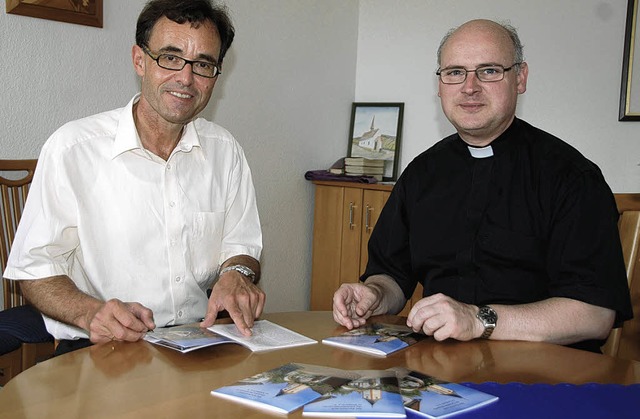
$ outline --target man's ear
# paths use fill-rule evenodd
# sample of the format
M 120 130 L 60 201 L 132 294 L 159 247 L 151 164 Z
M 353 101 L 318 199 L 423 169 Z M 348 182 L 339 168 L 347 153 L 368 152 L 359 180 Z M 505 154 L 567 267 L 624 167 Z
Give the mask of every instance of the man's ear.
M 518 94 L 522 94 L 526 92 L 526 89 L 528 77 L 528 63 L 524 62 L 520 64 L 520 70 L 517 75 L 517 90 Z
M 145 62 L 144 58 L 145 54 L 143 50 L 137 45 L 132 46 L 132 60 L 134 68 L 137 74 L 141 77 L 144 75 L 145 69 Z

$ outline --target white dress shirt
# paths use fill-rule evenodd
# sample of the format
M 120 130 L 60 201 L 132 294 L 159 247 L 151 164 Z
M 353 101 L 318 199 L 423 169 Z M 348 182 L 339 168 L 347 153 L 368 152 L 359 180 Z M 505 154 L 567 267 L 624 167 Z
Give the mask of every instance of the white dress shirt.
M 143 148 L 134 124 L 132 106 L 139 99 L 137 94 L 126 107 L 68 123 L 55 132 L 43 147 L 21 221 L 13 244 L 4 276 L 16 280 L 31 280 L 60 275 L 68 275 L 79 289 L 101 300 L 116 298 L 126 302 L 138 302 L 152 310 L 157 327 L 197 321 L 205 315 L 207 304 L 206 291 L 216 279 L 220 264 L 232 256 L 247 255 L 259 260 L 262 247 L 262 237 L 251 174 L 242 149 L 227 130 L 201 118 L 186 125 L 181 139 L 166 162 Z M 49 332 L 58 339 L 87 337 L 86 331 L 44 317 Z

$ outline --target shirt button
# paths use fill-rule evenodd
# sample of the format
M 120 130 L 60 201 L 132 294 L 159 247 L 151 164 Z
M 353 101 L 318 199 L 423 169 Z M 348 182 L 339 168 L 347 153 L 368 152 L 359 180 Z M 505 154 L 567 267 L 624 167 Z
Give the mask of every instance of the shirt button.
M 175 279 L 176 283 L 180 283 L 181 281 L 181 277 L 177 276 Z
M 172 200 L 169 204 L 170 207 L 175 207 L 175 202 L 173 201 Z
M 177 314 L 178 314 L 178 317 L 182 317 L 183 315 L 183 313 L 181 309 Z
M 171 164 L 167 164 L 166 167 L 167 170 L 171 170 Z

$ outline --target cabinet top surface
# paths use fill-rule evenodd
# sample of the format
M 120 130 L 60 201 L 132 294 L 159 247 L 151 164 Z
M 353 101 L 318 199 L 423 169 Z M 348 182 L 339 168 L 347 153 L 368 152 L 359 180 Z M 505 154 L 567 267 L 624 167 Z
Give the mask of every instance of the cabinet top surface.
M 383 184 L 379 183 L 375 184 L 370 184 L 354 182 L 328 181 L 312 181 L 313 184 L 327 186 L 344 187 L 364 189 L 380 190 L 387 191 L 391 191 L 394 185 L 385 183 Z

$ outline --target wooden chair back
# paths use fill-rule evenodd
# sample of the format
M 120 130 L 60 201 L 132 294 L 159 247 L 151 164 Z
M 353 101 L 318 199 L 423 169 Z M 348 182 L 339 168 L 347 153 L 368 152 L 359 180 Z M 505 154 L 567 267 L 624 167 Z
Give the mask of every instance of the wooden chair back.
M 6 267 L 9 252 L 14 239 L 37 163 L 36 159 L 30 160 L 0 160 L 0 274 Z M 51 357 L 54 352 L 54 341 L 46 342 L 31 343 L 23 342 L 20 348 L 10 353 L 0 356 L 0 382 L 5 382 L 14 376 L 41 361 Z M 3 278 L 3 295 L 4 309 L 16 307 L 26 304 L 17 283 Z
M 8 256 L 23 209 L 36 166 L 37 160 L 0 160 L 0 272 L 4 272 Z M 3 278 L 3 300 L 5 309 L 21 305 L 25 303 L 18 286 L 12 281 Z
M 0 275 L 5 269 L 8 256 L 22 212 L 30 184 L 32 180 L 37 160 L 0 160 Z M 23 358 L 25 343 L 20 348 L 8 353 L 0 355 L 0 385 L 4 385 L 13 377 L 22 371 L 25 362 Z M 24 304 L 24 300 L 17 285 L 13 282 L 2 278 L 4 309 L 15 307 Z M 33 352 L 42 347 L 50 348 L 51 345 L 41 344 L 27 344 L 29 349 Z
M 616 202 L 620 213 L 620 217 L 618 225 L 619 229 L 628 282 L 634 314 L 634 318 L 625 322 L 621 327 L 613 329 L 602 350 L 604 354 L 632 360 L 640 360 L 640 194 L 615 194 Z

